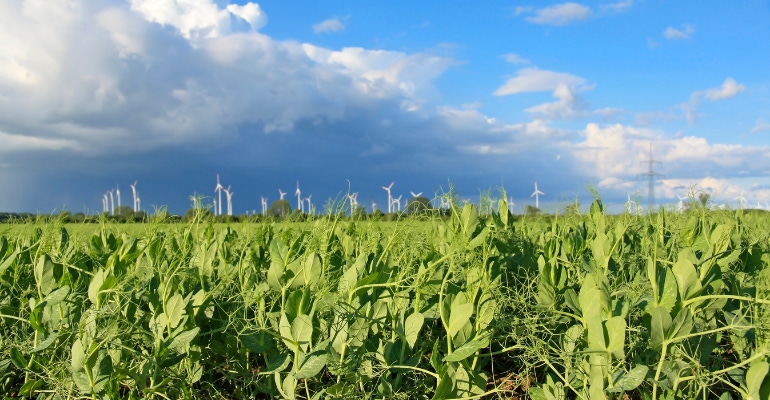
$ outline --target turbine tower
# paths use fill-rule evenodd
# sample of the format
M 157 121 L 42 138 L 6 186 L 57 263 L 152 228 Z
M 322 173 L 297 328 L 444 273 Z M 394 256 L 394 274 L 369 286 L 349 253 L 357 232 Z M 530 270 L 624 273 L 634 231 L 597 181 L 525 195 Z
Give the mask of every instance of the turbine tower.
M 222 203 L 222 192 L 224 188 L 221 184 L 219 174 L 217 174 L 217 183 L 215 189 L 215 193 L 218 193 L 218 202 L 215 203 L 215 209 L 214 207 L 215 215 L 221 215 L 222 213 L 221 205 Z M 218 208 L 217 210 L 217 206 L 218 204 Z
M 109 203 L 108 195 L 109 194 L 105 193 L 102 198 L 103 211 L 104 213 L 108 213 L 109 209 L 109 206 L 108 201 Z
M 136 188 L 137 182 L 136 180 L 134 183 L 130 185 L 132 192 L 133 205 L 132 206 L 134 212 L 138 212 L 139 210 L 137 200 L 137 198 L 138 200 Z
M 532 193 L 530 197 L 535 197 L 536 201 L 536 208 L 539 209 L 539 195 L 543 195 L 546 194 L 540 191 L 539 192 L 538 186 L 536 181 L 534 184 L 535 189 L 533 193 Z
M 116 185 L 116 194 L 117 200 L 118 210 L 120 213 L 121 201 L 121 196 L 120 192 L 119 187 L 120 186 Z
M 388 186 L 382 186 L 382 189 L 387 191 L 388 195 L 388 213 L 392 213 L 393 198 L 391 194 L 391 190 L 394 184 L 394 182 L 390 182 L 392 183 Z
M 268 205 L 268 199 L 265 197 L 261 197 L 262 215 L 265 216 L 267 215 Z
M 110 201 L 110 215 L 114 215 L 115 206 L 114 203 L 114 199 L 113 192 L 114 194 L 114 189 L 110 189 L 108 193 L 109 193 Z
M 299 185 L 299 183 L 297 180 L 297 187 L 295 193 L 295 194 L 297 197 L 297 209 L 301 212 L 303 211 L 304 207 L 303 208 L 303 203 L 301 197 L 301 193 Z
M 401 211 L 401 199 L 403 195 L 401 195 L 397 198 L 393 198 L 392 200 L 392 204 L 396 206 L 397 213 Z
M 744 209 L 744 204 L 746 201 L 745 197 L 744 196 L 744 190 L 741 190 L 741 194 L 733 199 L 736 200 L 739 202 L 739 206 L 741 210 Z
M 303 200 L 307 201 L 307 206 L 306 213 L 311 214 L 309 215 L 314 215 L 313 207 L 311 202 L 312 194 L 311 195 L 307 195 L 309 196 Z
M 661 164 L 661 162 L 653 159 L 652 148 L 652 143 L 650 143 L 650 155 L 649 159 L 642 162 L 648 164 L 648 172 L 640 175 L 648 178 L 648 206 L 651 210 L 655 204 L 655 199 L 654 188 L 655 178 L 662 175 L 654 172 L 654 164 Z
M 228 186 L 228 188 L 222 190 L 225 192 L 227 201 L 227 214 L 228 216 L 232 216 L 232 202 L 231 200 L 234 193 L 230 191 L 231 187 L 232 186 Z

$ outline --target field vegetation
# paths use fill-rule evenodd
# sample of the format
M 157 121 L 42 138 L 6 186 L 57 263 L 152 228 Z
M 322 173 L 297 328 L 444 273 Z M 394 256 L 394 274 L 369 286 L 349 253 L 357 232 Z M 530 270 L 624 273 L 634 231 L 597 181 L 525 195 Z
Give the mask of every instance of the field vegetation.
M 215 223 L 200 212 L 184 222 L 168 223 L 161 217 L 134 224 L 66 224 L 61 220 L 0 226 L 0 389 L 8 397 L 64 399 L 162 398 L 166 399 L 345 398 L 409 399 L 492 398 L 549 400 L 566 399 L 767 399 L 770 395 L 770 266 L 769 216 L 764 213 L 716 212 L 696 206 L 683 213 L 659 212 L 643 216 L 606 214 L 598 198 L 584 214 L 576 209 L 565 215 L 512 216 L 504 199 L 488 214 L 471 204 L 455 205 L 445 217 L 426 213 L 389 222 L 329 215 L 305 222 Z

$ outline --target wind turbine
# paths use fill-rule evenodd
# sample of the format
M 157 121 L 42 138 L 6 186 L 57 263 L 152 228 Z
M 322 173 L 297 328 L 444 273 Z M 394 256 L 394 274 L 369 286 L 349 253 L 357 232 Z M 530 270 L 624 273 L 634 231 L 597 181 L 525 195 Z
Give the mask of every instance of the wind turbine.
M 685 209 L 685 207 L 684 200 L 688 198 L 685 196 L 681 196 L 677 194 L 677 199 L 678 197 L 679 201 L 677 205 L 677 209 L 679 212 L 683 212 Z
M 215 215 L 221 215 L 222 213 L 221 206 L 222 202 L 222 198 L 221 196 L 224 189 L 220 182 L 220 177 L 218 173 L 217 176 L 217 183 L 215 189 L 214 188 L 215 193 L 218 193 L 218 202 L 215 202 Z M 217 210 L 217 206 L 218 204 L 218 208 Z
M 535 197 L 536 201 L 536 208 L 539 209 L 539 195 L 543 195 L 546 194 L 538 190 L 538 186 L 536 181 L 534 184 L 535 190 L 531 195 L 530 197 Z
M 108 193 L 109 193 L 110 201 L 110 215 L 114 215 L 114 196 L 113 198 L 114 189 L 110 189 Z
M 401 195 L 397 198 L 393 198 L 392 203 L 397 206 L 396 208 L 397 212 L 400 212 L 401 210 L 401 204 L 400 202 L 403 195 Z
M 351 212 L 351 216 L 355 213 L 357 206 L 357 197 L 358 193 L 357 192 L 352 194 L 347 195 L 348 198 L 350 202 Z
M 633 207 L 636 203 L 635 201 L 631 199 L 630 194 L 631 193 L 627 193 L 627 201 L 625 204 L 626 212 L 630 214 L 631 212 L 632 214 L 632 205 Z
M 415 193 L 411 191 L 410 190 L 410 194 L 414 197 L 412 198 L 416 198 L 422 195 L 422 192 L 416 193 Z
M 377 208 L 376 209 L 377 204 L 376 204 L 373 199 L 371 202 L 372 213 L 374 213 L 375 212 Z
M 118 207 L 118 211 L 120 212 L 121 202 L 121 196 L 120 192 L 119 187 L 120 186 L 116 185 L 116 194 Z
M 130 185 L 130 186 L 132 190 L 133 206 L 133 210 L 134 212 L 138 212 L 139 211 L 137 203 L 137 193 L 136 189 L 137 181 L 134 182 L 134 183 Z
M 228 188 L 222 190 L 225 192 L 227 200 L 227 214 L 232 217 L 232 202 L 231 200 L 234 193 L 230 191 L 231 187 L 232 186 L 228 186 Z
M 268 208 L 268 202 L 266 197 L 261 197 L 262 215 L 265 216 L 266 216 Z
M 390 182 L 392 183 L 388 186 L 382 186 L 382 189 L 386 190 L 388 194 L 388 213 L 392 213 L 392 206 L 394 201 L 392 196 L 391 194 L 391 190 L 394 184 L 394 182 Z
M 297 180 L 297 187 L 295 193 L 296 197 L 297 196 L 298 208 L 297 208 L 301 213 L 303 210 L 303 203 L 301 197 L 301 193 L 299 185 L 299 183 Z
M 515 205 L 514 201 L 512 196 L 509 196 L 508 201 L 508 207 L 510 212 L 513 213 L 513 212 Z
M 109 211 L 108 202 L 108 197 L 107 193 L 105 193 L 102 198 L 103 210 L 104 213 L 106 213 Z
M 740 209 L 743 209 L 744 207 L 744 202 L 746 202 L 746 200 L 744 196 L 743 197 L 744 191 L 745 190 L 741 190 L 741 192 L 740 196 L 734 198 L 734 200 L 738 200 L 739 202 Z
M 217 215 L 216 212 L 218 203 L 216 199 L 213 199 L 213 207 L 215 215 Z
M 314 213 L 314 212 L 311 201 L 312 195 L 313 194 L 309 195 L 303 200 L 307 201 L 307 207 L 306 212 L 311 215 L 315 214 Z
M 280 188 L 279 187 L 278 192 L 279 190 L 280 200 L 284 200 L 284 196 L 288 193 L 284 192 L 282 192 Z

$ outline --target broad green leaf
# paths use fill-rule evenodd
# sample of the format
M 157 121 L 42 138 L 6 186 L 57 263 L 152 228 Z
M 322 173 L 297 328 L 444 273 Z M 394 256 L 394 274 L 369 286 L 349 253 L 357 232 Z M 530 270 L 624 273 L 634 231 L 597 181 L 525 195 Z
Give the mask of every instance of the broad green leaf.
M 37 390 L 43 387 L 46 381 L 40 380 L 29 380 L 19 389 L 17 395 L 24 397 L 31 396 Z
M 98 296 L 103 283 L 105 279 L 106 273 L 104 269 L 100 269 L 94 273 L 89 284 L 88 291 L 88 297 L 92 304 L 96 305 L 100 304 L 98 300 Z
M 693 327 L 692 314 L 689 308 L 685 308 L 680 310 L 676 317 L 672 321 L 670 329 L 667 336 L 668 339 L 673 342 L 677 339 L 689 334 Z
M 767 362 L 763 360 L 752 362 L 750 368 L 746 371 L 745 380 L 749 395 L 749 399 L 754 400 L 760 400 L 760 391 L 763 381 L 767 378 L 768 374 L 769 366 Z
M 650 330 L 650 345 L 653 350 L 660 351 L 666 338 L 672 323 L 672 320 L 670 315 L 664 306 L 653 307 L 650 313 L 651 317 L 650 321 L 651 325 Z
M 272 336 L 268 334 L 264 331 L 258 331 L 258 332 L 246 334 L 242 334 L 238 337 L 243 345 L 251 351 L 257 353 L 265 353 L 269 350 L 275 347 L 275 343 L 273 341 Z
M 58 332 L 54 332 L 51 334 L 38 344 L 38 346 L 33 349 L 32 352 L 39 352 L 44 350 L 51 346 L 56 340 L 58 337 L 59 333 Z
M 608 339 L 607 350 L 617 359 L 621 360 L 625 359 L 624 345 L 625 341 L 626 321 L 621 317 L 613 317 L 605 322 L 606 334 Z
M 436 389 L 432 398 L 432 400 L 441 400 L 455 397 L 452 392 L 455 386 L 453 376 L 454 378 L 454 371 L 450 371 L 448 370 L 443 373 L 439 374 L 439 378 L 438 380 Z
M 297 342 L 303 351 L 307 351 L 313 332 L 312 317 L 303 314 L 296 317 L 291 324 L 291 336 L 295 342 Z
M 420 331 L 424 323 L 424 315 L 418 312 L 415 312 L 406 318 L 404 325 L 404 332 L 405 338 L 410 349 L 414 348 L 416 342 Z
M 288 373 L 283 379 L 279 386 L 281 394 L 285 399 L 289 399 L 293 400 L 296 399 L 295 392 L 297 384 L 297 379 L 292 375 Z M 276 374 L 276 378 L 280 376 L 279 374 Z
M 327 358 L 327 352 L 324 350 L 316 350 L 306 355 L 301 362 L 301 364 L 295 374 L 295 378 L 300 379 L 305 379 L 313 377 L 319 374 L 326 364 Z
M 282 353 L 270 357 L 264 370 L 260 370 L 260 374 L 266 374 L 282 372 L 288 367 L 292 359 L 291 354 L 287 353 Z
M 621 373 L 617 376 L 611 389 L 608 389 L 609 392 L 614 392 L 614 393 L 631 391 L 637 388 L 643 382 L 647 375 L 649 368 L 645 365 L 638 365 L 626 373 Z
M 460 293 L 455 298 L 451 306 L 448 324 L 448 335 L 452 337 L 467 323 L 468 323 L 473 313 L 474 307 L 472 303 L 467 303 L 464 294 Z
M 168 319 L 168 324 L 171 329 L 174 329 L 178 326 L 185 314 L 185 310 L 187 303 L 179 293 L 175 293 L 167 302 L 165 306 L 165 313 Z
M 689 249 L 681 251 L 679 258 L 672 268 L 672 271 L 676 278 L 680 296 L 682 300 L 687 300 L 699 294 L 702 288 L 699 280 L 698 273 L 690 260 L 686 258 L 685 254 L 690 251 Z
M 54 264 L 48 254 L 39 257 L 34 269 L 34 273 L 39 292 L 43 296 L 45 296 L 55 289 L 59 285 L 57 285 L 54 273 Z
M 0 278 L 2 278 L 2 276 L 5 272 L 17 258 L 21 251 L 17 250 L 16 249 L 13 253 L 3 259 L 0 263 Z
M 468 341 L 461 346 L 456 349 L 450 354 L 444 357 L 443 360 L 445 362 L 454 362 L 461 361 L 477 353 L 481 349 L 489 345 L 489 339 L 477 339 Z
M 52 306 L 57 305 L 63 301 L 66 298 L 70 291 L 70 287 L 67 285 L 59 288 L 53 291 L 46 296 L 43 301 L 48 306 Z
M 199 327 L 195 327 L 192 329 L 184 331 L 177 335 L 176 335 L 168 346 L 169 349 L 175 351 L 179 353 L 185 353 L 191 342 L 197 335 L 200 329 Z
M 658 279 L 658 284 L 660 292 L 657 300 L 657 305 L 664 307 L 667 312 L 671 312 L 677 302 L 678 294 L 678 288 L 676 278 L 670 268 L 660 268 Z
M 18 349 L 14 347 L 15 348 L 11 348 L 10 353 L 11 361 L 15 367 L 21 370 L 25 370 L 27 368 L 28 362 L 22 353 Z

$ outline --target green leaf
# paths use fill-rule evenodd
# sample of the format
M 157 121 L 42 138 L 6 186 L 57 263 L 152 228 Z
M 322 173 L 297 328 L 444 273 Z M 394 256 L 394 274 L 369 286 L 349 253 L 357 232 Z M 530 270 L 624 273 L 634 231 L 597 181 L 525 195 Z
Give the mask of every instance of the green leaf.
M 89 284 L 88 291 L 88 297 L 92 304 L 96 305 L 100 304 L 98 300 L 98 296 L 103 283 L 105 279 L 106 273 L 104 269 L 100 269 L 94 273 Z
M 670 329 L 667 336 L 668 339 L 673 342 L 677 339 L 689 334 L 691 332 L 693 325 L 692 314 L 689 308 L 685 308 L 679 311 L 679 312 L 672 322 Z
M 39 343 L 37 347 L 32 350 L 33 353 L 42 351 L 48 348 L 49 346 L 55 342 L 59 335 L 58 331 L 53 333 L 49 335 L 46 339 Z
M 30 380 L 25 383 L 18 391 L 17 395 L 24 397 L 31 396 L 34 392 L 34 391 L 43 387 L 45 382 L 41 380 Z
M 185 353 L 189 346 L 192 340 L 196 337 L 200 330 L 199 326 L 192 329 L 188 330 L 182 332 L 174 337 L 168 346 L 169 349 L 179 353 Z
M 165 306 L 165 313 L 167 317 L 168 321 L 168 325 L 171 329 L 175 329 L 178 326 L 185 314 L 185 310 L 187 303 L 182 297 L 179 293 L 175 293 L 167 302 Z
M 469 322 L 474 310 L 474 307 L 472 303 L 468 303 L 463 293 L 459 293 L 455 298 L 451 305 L 448 326 L 448 335 L 452 337 L 463 328 L 464 325 Z
M 46 296 L 43 301 L 48 306 L 52 306 L 57 305 L 63 301 L 66 298 L 70 291 L 70 287 L 67 285 L 59 288 L 53 291 Z
M 292 359 L 291 354 L 287 353 L 282 353 L 271 357 L 267 363 L 266 368 L 260 371 L 260 374 L 266 374 L 282 372 L 288 367 Z
M 637 388 L 643 382 L 647 375 L 649 368 L 645 365 L 638 365 L 627 373 L 622 373 L 615 379 L 613 387 L 607 391 L 611 392 L 626 392 Z
M 327 358 L 327 353 L 324 349 L 314 351 L 306 355 L 300 365 L 298 371 L 294 374 L 296 379 L 305 379 L 313 377 L 319 374 L 326 364 Z
M 671 327 L 672 321 L 670 314 L 664 306 L 653 307 L 651 311 L 650 343 L 651 348 L 656 351 L 661 351 L 663 344 L 667 337 L 667 333 Z
M 291 336 L 295 342 L 297 342 L 303 351 L 307 351 L 308 347 L 309 347 L 313 332 L 312 318 L 307 315 L 298 315 L 291 324 Z
M 44 296 L 48 294 L 58 286 L 54 274 L 54 265 L 49 255 L 47 253 L 39 258 L 34 268 L 34 276 L 40 293 Z
M 623 360 L 625 357 L 624 347 L 625 341 L 626 321 L 620 316 L 611 318 L 605 322 L 605 326 L 607 338 L 608 338 L 607 349 L 616 359 Z
M 405 338 L 410 349 L 414 348 L 416 342 L 420 331 L 424 323 L 424 315 L 416 311 L 406 318 L 404 325 L 404 332 Z
M 489 339 L 474 339 L 476 340 L 471 340 L 465 343 L 461 346 L 456 349 L 450 354 L 444 357 L 443 360 L 445 362 L 456 362 L 461 361 L 477 353 L 481 349 L 489 345 Z
M 747 371 L 745 377 L 747 387 L 749 395 L 749 399 L 756 400 L 760 400 L 760 390 L 764 381 L 768 374 L 769 366 L 766 361 L 762 360 L 763 361 L 756 361 L 752 362 L 750 367 Z
M 13 347 L 10 352 L 11 361 L 15 367 L 21 370 L 26 370 L 28 362 L 23 355 L 18 349 Z
M 679 258 L 672 268 L 672 272 L 676 278 L 680 296 L 682 300 L 687 300 L 697 296 L 702 289 L 698 274 L 695 267 L 686 256 L 687 252 L 691 252 L 691 250 L 687 249 L 680 252 Z

